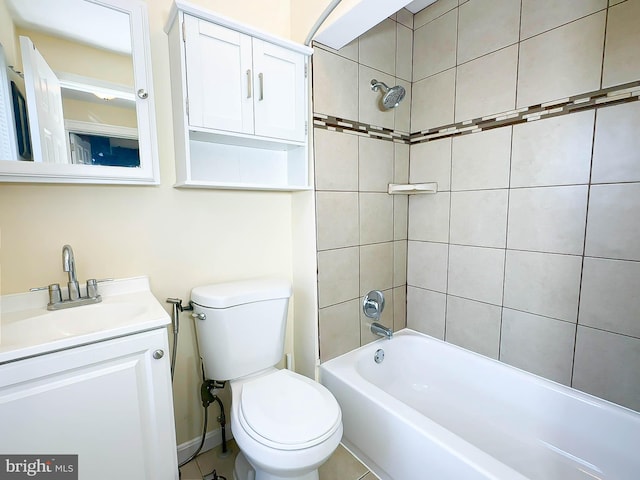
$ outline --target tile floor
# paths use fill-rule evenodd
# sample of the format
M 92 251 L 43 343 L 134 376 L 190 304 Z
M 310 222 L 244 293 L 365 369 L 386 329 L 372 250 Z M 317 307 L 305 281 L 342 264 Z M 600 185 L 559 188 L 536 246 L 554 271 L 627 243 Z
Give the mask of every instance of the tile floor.
M 215 468 L 217 476 L 223 476 L 228 480 L 233 480 L 233 467 L 236 456 L 239 450 L 233 439 L 228 442 L 229 455 L 225 457 L 220 457 L 221 446 L 203 453 L 181 468 L 181 480 L 213 480 L 212 472 Z M 376 480 L 376 476 L 372 473 L 343 447 L 341 444 L 326 463 L 319 468 L 319 480 Z

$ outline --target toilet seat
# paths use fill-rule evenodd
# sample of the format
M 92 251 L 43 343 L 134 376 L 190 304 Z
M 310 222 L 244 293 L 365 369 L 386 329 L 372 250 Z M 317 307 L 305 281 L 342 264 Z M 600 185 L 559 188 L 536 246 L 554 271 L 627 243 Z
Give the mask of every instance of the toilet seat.
M 243 384 L 238 411 L 238 420 L 247 434 L 262 445 L 281 450 L 297 450 L 311 447 L 321 443 L 332 435 L 341 425 L 341 413 L 338 403 L 330 392 L 322 385 L 296 373 L 282 369 Z

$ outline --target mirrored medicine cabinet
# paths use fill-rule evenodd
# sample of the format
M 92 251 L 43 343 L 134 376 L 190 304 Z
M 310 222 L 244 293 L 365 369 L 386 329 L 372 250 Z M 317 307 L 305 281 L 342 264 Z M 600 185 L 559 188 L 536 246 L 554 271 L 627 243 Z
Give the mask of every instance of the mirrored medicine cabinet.
M 0 0 L 0 103 L 0 136 L 0 182 L 95 183 L 124 184 L 159 184 L 154 100 L 153 96 L 148 19 L 146 3 L 136 0 Z

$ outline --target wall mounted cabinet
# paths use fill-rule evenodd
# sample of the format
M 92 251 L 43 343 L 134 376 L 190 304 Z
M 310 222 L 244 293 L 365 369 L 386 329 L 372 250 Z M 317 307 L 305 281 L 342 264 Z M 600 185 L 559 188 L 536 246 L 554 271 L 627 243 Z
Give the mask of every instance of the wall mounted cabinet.
M 176 155 L 177 186 L 188 187 L 278 190 L 309 189 L 308 146 L 308 57 L 313 52 L 310 48 L 271 36 L 182 2 L 175 2 L 167 27 L 169 38 Z

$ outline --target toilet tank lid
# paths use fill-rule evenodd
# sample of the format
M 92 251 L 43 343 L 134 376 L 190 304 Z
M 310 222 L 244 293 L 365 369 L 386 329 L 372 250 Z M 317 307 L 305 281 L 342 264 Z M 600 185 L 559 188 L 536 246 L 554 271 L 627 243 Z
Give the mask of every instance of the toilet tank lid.
M 191 301 L 203 307 L 216 308 L 226 308 L 259 301 L 288 298 L 291 296 L 292 290 L 290 282 L 286 280 L 277 278 L 260 278 L 254 279 L 222 283 L 196 287 L 192 289 L 191 296 Z

